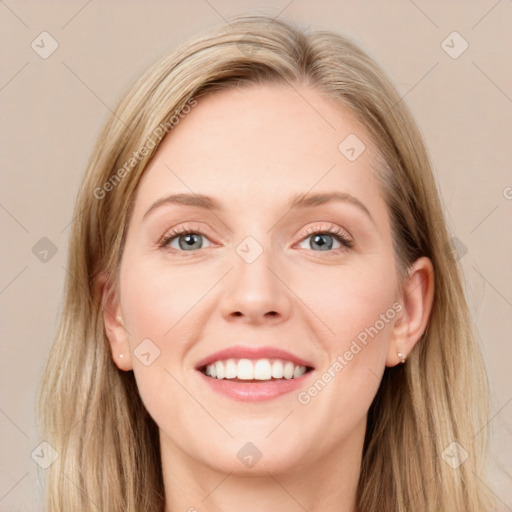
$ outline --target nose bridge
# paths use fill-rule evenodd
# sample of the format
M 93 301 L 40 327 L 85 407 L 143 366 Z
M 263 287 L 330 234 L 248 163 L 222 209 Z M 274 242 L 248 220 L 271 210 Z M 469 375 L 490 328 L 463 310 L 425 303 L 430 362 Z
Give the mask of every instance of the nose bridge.
M 262 233 L 258 238 L 267 237 L 261 242 L 254 236 L 248 235 L 236 246 L 233 261 L 234 268 L 230 274 L 229 283 L 222 300 L 222 311 L 225 316 L 244 316 L 254 321 L 261 320 L 266 316 L 277 316 L 284 317 L 288 316 L 290 308 L 290 298 L 286 288 L 276 275 L 275 257 L 272 253 L 270 237 Z

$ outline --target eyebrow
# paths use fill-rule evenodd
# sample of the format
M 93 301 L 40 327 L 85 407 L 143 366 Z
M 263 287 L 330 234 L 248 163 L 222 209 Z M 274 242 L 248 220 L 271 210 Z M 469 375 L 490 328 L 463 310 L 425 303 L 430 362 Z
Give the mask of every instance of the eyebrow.
M 289 210 L 296 209 L 304 209 L 322 205 L 336 201 L 346 202 L 355 206 L 367 215 L 374 224 L 374 221 L 367 207 L 361 201 L 351 194 L 344 192 L 333 191 L 335 192 L 313 193 L 303 193 L 292 196 L 287 206 Z M 179 193 L 167 196 L 157 200 L 144 214 L 143 220 L 152 212 L 163 205 L 172 204 L 191 206 L 213 211 L 216 212 L 222 212 L 226 210 L 217 199 L 206 195 L 198 194 Z

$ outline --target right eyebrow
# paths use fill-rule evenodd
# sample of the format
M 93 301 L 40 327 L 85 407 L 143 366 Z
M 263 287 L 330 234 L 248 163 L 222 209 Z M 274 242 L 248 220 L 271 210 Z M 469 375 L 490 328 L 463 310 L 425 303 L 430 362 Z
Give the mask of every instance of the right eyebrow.
M 214 211 L 223 211 L 224 209 L 218 201 L 212 197 L 200 194 L 195 194 L 181 193 L 179 194 L 175 194 L 158 199 L 146 212 L 143 217 L 143 220 L 154 210 L 165 204 L 178 204 L 198 207 Z

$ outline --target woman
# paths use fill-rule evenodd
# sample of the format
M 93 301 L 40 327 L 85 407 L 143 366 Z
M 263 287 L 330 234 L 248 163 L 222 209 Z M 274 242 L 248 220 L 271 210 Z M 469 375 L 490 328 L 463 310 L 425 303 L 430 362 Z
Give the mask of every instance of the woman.
M 42 382 L 38 401 L 42 435 L 60 455 L 48 470 L 47 510 L 163 511 L 192 510 L 421 511 L 484 511 L 491 505 L 482 482 L 487 418 L 487 379 L 477 345 L 432 172 L 422 138 L 406 106 L 378 66 L 351 41 L 330 32 L 307 32 L 264 16 L 232 18 L 229 24 L 196 38 L 154 64 L 123 98 L 98 140 L 76 202 L 64 309 Z

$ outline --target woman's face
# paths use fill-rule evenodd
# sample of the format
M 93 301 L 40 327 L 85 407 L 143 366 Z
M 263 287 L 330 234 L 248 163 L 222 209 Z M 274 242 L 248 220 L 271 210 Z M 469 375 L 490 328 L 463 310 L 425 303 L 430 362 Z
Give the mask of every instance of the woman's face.
M 225 472 L 273 471 L 309 465 L 345 446 L 362 447 L 367 411 L 375 395 L 386 364 L 390 364 L 394 327 L 401 310 L 388 212 L 371 167 L 372 157 L 368 135 L 348 112 L 309 87 L 272 84 L 220 91 L 203 97 L 162 142 L 139 186 L 120 268 L 119 314 L 126 329 L 111 338 L 115 360 L 123 370 L 133 369 L 142 400 L 159 427 L 163 450 Z M 207 370 L 217 376 L 206 376 L 197 365 L 223 360 Z M 277 377 L 290 371 L 296 372 L 294 378 Z M 173 237 L 160 247 L 159 243 L 170 233 Z M 299 197 L 303 200 L 291 209 L 290 204 Z M 301 365 L 313 368 L 302 375 Z M 179 194 L 183 200 L 165 200 Z M 229 348 L 235 351 L 214 355 Z

